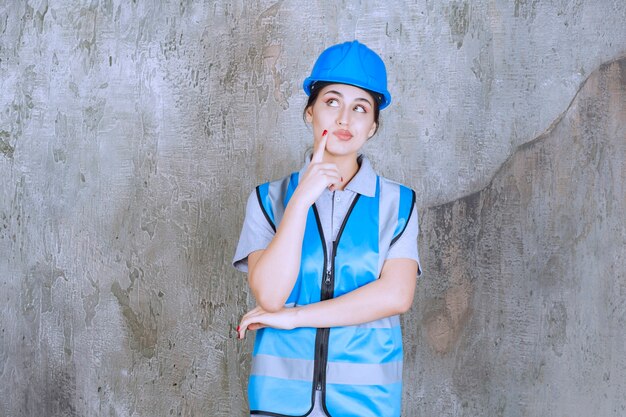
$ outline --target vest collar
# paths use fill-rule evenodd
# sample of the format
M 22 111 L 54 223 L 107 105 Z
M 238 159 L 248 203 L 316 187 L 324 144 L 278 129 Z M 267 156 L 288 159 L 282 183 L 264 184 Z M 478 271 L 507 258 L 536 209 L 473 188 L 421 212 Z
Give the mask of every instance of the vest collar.
M 373 169 L 367 157 L 361 154 L 357 158 L 360 168 L 350 182 L 346 186 L 343 190 L 349 190 L 355 193 L 368 197 L 374 197 L 376 190 L 376 181 L 377 175 Z M 309 165 L 310 157 L 309 155 L 306 162 L 299 172 L 299 175 L 302 176 Z

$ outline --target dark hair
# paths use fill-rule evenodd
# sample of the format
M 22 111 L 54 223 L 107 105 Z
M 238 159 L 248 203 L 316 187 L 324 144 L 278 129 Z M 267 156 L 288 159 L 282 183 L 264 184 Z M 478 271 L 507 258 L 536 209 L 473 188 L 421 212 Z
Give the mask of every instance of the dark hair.
M 338 84 L 335 82 L 317 81 L 311 85 L 311 91 L 307 102 L 304 108 L 303 113 L 303 118 L 306 124 L 306 111 L 315 104 L 321 90 L 325 87 L 332 84 Z M 372 136 L 374 136 L 378 130 L 380 126 L 380 103 L 383 97 L 379 94 L 366 89 L 362 89 L 371 95 L 374 99 L 374 103 L 372 103 L 373 109 L 374 121 L 376 125 L 376 128 Z

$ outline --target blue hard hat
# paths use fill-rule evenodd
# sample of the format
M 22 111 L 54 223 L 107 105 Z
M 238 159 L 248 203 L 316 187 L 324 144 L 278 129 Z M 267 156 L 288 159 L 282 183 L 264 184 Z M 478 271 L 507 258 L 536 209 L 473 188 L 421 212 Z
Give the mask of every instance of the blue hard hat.
M 365 45 L 355 40 L 331 46 L 322 52 L 315 63 L 310 76 L 304 80 L 303 87 L 306 94 L 310 95 L 312 85 L 318 81 L 348 84 L 376 93 L 381 111 L 391 103 L 391 96 L 387 88 L 387 78 L 385 64 L 379 56 Z

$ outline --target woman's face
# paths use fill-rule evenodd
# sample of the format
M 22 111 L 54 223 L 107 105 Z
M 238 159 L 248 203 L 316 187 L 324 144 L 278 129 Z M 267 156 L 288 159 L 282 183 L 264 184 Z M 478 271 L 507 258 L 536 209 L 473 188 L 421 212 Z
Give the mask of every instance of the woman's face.
M 355 156 L 364 144 L 376 131 L 376 124 L 374 120 L 374 100 L 370 93 L 360 88 L 344 84 L 331 84 L 322 88 L 314 104 L 305 110 L 307 122 L 312 123 L 315 145 L 320 140 L 324 130 L 329 130 L 326 147 L 326 153 L 334 157 L 347 156 Z

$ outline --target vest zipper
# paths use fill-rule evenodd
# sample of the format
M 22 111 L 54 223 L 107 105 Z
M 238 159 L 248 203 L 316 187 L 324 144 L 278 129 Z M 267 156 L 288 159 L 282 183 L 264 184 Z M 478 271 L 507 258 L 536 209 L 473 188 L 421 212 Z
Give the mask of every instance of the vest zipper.
M 322 278 L 321 287 L 321 301 L 333 298 L 334 294 L 335 261 L 338 244 L 348 219 L 361 194 L 357 194 L 351 204 L 344 218 L 336 238 L 332 243 L 330 269 L 328 266 L 328 261 L 329 255 L 318 212 L 314 204 L 313 209 L 316 219 L 324 254 L 324 265 L 325 271 Z M 318 328 L 315 341 L 314 376 L 313 386 L 316 388 L 312 394 L 314 404 L 315 398 L 315 390 L 322 391 L 322 408 L 327 412 L 324 399 L 326 384 L 326 369 L 328 357 L 328 345 L 330 328 Z M 333 199 L 333 212 L 334 210 L 334 197 Z
M 328 338 L 327 331 L 329 329 L 318 328 L 316 332 L 315 344 L 315 348 L 313 384 L 314 389 L 312 393 L 312 402 L 314 405 L 315 399 L 315 391 L 322 391 L 322 367 L 321 365 L 322 359 L 325 355 L 325 346 L 327 343 Z M 324 257 L 324 272 L 321 283 L 321 300 L 325 299 L 325 292 L 326 282 L 328 279 L 329 268 L 327 267 L 328 259 L 328 251 L 326 246 L 326 242 L 320 220 L 319 214 L 315 205 L 313 205 L 313 209 L 315 216 L 322 246 Z
M 321 391 L 325 382 L 325 371 L 327 359 L 327 348 L 330 328 L 321 328 L 317 330 L 316 346 L 316 354 L 317 356 L 314 368 L 316 369 L 315 377 L 316 383 L 316 390 Z M 332 298 L 333 294 L 333 276 L 332 265 L 331 268 L 326 268 L 321 284 L 321 301 L 322 301 Z
M 320 349 L 317 389 L 321 391 L 325 384 L 327 358 L 328 354 L 328 343 L 330 328 L 321 328 L 321 332 Z M 322 285 L 322 294 L 321 301 L 333 298 L 334 281 L 333 277 L 334 275 L 333 271 L 334 267 L 334 256 L 333 259 L 333 264 L 331 265 L 331 269 L 327 269 L 325 275 Z M 335 242 L 333 242 L 333 250 L 335 246 Z
M 326 377 L 326 371 L 328 356 L 328 345 L 330 328 L 319 329 L 321 333 L 320 354 L 319 359 L 318 378 L 317 389 L 321 391 L 325 391 Z M 327 268 L 322 286 L 322 296 L 321 301 L 333 298 L 334 288 L 334 261 L 336 250 L 336 241 L 333 241 L 332 259 L 330 269 Z

